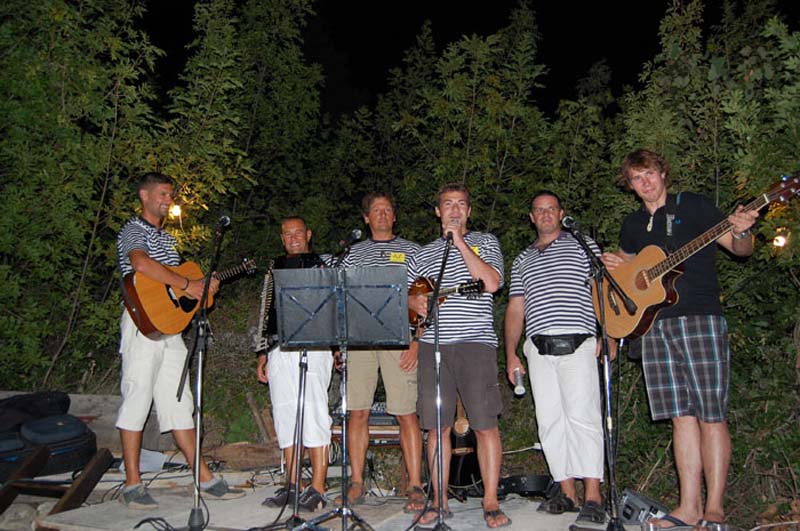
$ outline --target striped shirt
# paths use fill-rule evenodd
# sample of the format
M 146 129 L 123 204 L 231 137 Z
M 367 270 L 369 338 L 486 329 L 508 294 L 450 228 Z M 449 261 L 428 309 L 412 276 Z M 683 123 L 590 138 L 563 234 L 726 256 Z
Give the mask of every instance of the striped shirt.
M 439 342 L 445 344 L 475 342 L 497 347 L 498 342 L 493 323 L 493 294 L 485 292 L 479 295 L 450 295 L 439 308 Z M 423 276 L 435 281 L 439 273 L 445 248 L 447 244 L 445 238 L 438 238 L 420 249 L 408 262 L 408 273 L 409 285 L 418 277 Z M 499 242 L 493 234 L 469 231 L 464 238 L 466 242 L 479 257 L 499 273 L 501 288 L 503 283 L 503 259 Z M 451 248 L 441 287 L 446 288 L 455 287 L 473 280 L 460 253 L 456 248 Z M 434 343 L 434 327 L 428 327 L 421 339 L 427 343 Z
M 345 267 L 357 266 L 361 267 L 384 266 L 397 265 L 404 266 L 408 263 L 408 258 L 419 250 L 420 245 L 397 236 L 387 241 L 382 241 L 370 239 L 359 242 L 352 246 L 349 253 L 342 262 Z
M 557 238 L 541 251 L 532 244 L 515 259 L 512 266 L 509 297 L 524 296 L 524 310 L 527 338 L 555 328 L 580 330 L 593 335 L 596 330 L 596 321 L 592 301 L 589 277 L 590 271 L 590 262 L 584 251 L 572 235 L 563 231 Z M 590 238 L 588 242 L 593 251 L 599 253 L 599 246 Z
M 140 217 L 133 217 L 121 229 L 117 238 L 117 258 L 122 278 L 134 271 L 130 259 L 130 252 L 134 250 L 143 250 L 147 256 L 164 265 L 171 266 L 178 266 L 181 261 L 177 248 L 177 240 L 165 230 L 156 227 Z

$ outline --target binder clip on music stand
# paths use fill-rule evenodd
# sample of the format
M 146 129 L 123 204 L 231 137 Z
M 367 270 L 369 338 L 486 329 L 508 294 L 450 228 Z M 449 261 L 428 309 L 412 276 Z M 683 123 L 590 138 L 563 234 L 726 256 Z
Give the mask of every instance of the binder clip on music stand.
M 406 346 L 409 341 L 406 268 L 402 267 L 366 267 L 364 268 L 275 270 L 275 301 L 278 320 L 278 334 L 281 347 L 303 349 L 337 347 L 341 353 L 342 377 L 340 390 L 342 425 L 342 505 L 307 521 L 299 519 L 297 500 L 291 521 L 299 524 L 293 530 L 322 529 L 318 524 L 337 516 L 341 517 L 342 531 L 348 530 L 348 517 L 354 522 L 354 526 L 371 531 L 372 527 L 347 505 L 347 350 L 349 346 L 377 347 Z M 299 451 L 302 438 L 302 405 L 299 404 L 295 446 Z M 295 457 L 295 481 L 299 492 L 300 454 L 297 450 Z M 301 390 L 304 382 L 301 372 Z

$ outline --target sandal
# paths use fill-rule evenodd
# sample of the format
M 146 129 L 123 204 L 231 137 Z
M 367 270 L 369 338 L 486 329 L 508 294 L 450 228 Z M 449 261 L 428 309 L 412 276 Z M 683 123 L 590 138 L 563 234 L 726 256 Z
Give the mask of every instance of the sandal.
M 578 517 L 576 519 L 576 523 L 586 523 L 601 524 L 605 523 L 606 517 L 606 512 L 600 503 L 590 500 L 585 502 L 579 513 Z
M 347 492 L 348 496 L 348 506 L 355 506 L 364 503 L 367 492 L 363 483 L 359 482 L 352 482 L 349 487 Z M 341 495 L 335 498 L 334 503 L 336 506 L 341 507 L 343 503 L 343 499 Z M 358 493 L 358 495 L 353 496 L 352 493 L 355 489 Z
M 439 509 L 436 507 L 431 507 L 420 513 L 416 520 L 418 524 L 425 525 L 430 524 L 438 519 Z M 452 511 L 447 508 L 443 509 L 443 519 L 450 519 L 453 515 Z
M 512 520 L 499 508 L 494 510 L 483 510 L 483 516 L 487 526 L 488 527 L 493 529 L 508 526 L 512 524 Z M 497 524 L 499 518 L 505 517 L 506 521 L 498 525 L 492 526 L 489 521 L 490 518 L 494 520 L 495 524 Z
M 544 501 L 537 509 L 537 512 L 542 512 L 556 515 L 565 513 L 566 512 L 578 512 L 578 509 L 574 501 L 573 501 L 562 492 L 560 491 L 556 495 L 549 499 Z
M 407 492 L 407 501 L 403 508 L 403 513 L 409 514 L 418 513 L 424 509 L 427 500 L 427 496 L 424 490 L 419 486 L 414 486 Z

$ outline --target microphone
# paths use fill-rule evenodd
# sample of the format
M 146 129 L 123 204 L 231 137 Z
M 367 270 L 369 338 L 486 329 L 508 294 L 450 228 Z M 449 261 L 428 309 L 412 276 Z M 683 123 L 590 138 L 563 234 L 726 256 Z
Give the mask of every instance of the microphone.
M 231 223 L 231 220 L 229 216 L 225 215 L 222 215 L 219 220 L 217 227 L 220 229 L 224 229 L 229 227 Z
M 515 381 L 514 394 L 517 396 L 522 396 L 527 392 L 523 384 L 523 381 L 520 369 L 516 368 L 513 372 Z
M 566 216 L 562 218 L 561 223 L 562 227 L 568 230 L 579 227 L 577 222 L 573 217 L 569 216 Z
M 355 229 L 349 233 L 347 237 L 339 241 L 339 247 L 349 247 L 353 243 L 361 238 L 363 232 L 359 229 Z
M 447 231 L 446 234 L 446 241 L 448 244 L 452 244 L 453 240 L 453 232 L 451 231 Z

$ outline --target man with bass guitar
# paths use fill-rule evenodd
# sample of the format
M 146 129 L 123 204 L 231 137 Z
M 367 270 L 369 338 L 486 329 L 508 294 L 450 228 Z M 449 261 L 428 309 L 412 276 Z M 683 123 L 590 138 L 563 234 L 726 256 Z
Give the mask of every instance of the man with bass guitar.
M 121 320 L 121 344 L 122 368 L 121 387 L 122 401 L 116 425 L 120 432 L 126 476 L 125 486 L 119 500 L 130 509 L 156 509 L 158 504 L 144 487 L 140 477 L 139 466 L 143 427 L 148 417 L 151 404 L 155 403 L 161 433 L 171 430 L 176 443 L 188 463 L 194 463 L 195 445 L 195 433 L 192 396 L 188 386 L 184 387 L 181 399 L 177 399 L 176 392 L 182 373 L 187 350 L 180 333 L 152 338 L 140 330 L 128 310 L 124 310 Z M 186 278 L 165 266 L 179 266 L 180 259 L 175 238 L 161 227 L 173 201 L 173 182 L 171 178 L 159 173 L 147 173 L 139 181 L 137 192 L 141 205 L 141 214 L 130 219 L 121 229 L 117 239 L 117 256 L 121 274 L 123 278 L 135 272 L 167 286 L 174 286 L 191 299 L 201 299 L 205 281 Z M 198 474 L 202 495 L 217 499 L 228 499 L 244 496 L 244 490 L 229 488 L 224 480 L 214 477 L 205 462 L 201 459 Z M 218 290 L 219 280 L 212 278 L 209 288 L 211 295 Z
M 685 272 L 676 279 L 677 303 L 660 311 L 652 327 L 639 339 L 647 391 L 653 420 L 671 419 L 673 428 L 673 445 L 680 486 L 680 505 L 669 514 L 652 522 L 662 528 L 691 525 L 701 522 L 722 522 L 724 518 L 723 501 L 731 453 L 731 444 L 726 420 L 730 369 L 727 325 L 721 308 L 716 270 L 716 248 L 709 245 L 694 251 L 685 262 Z M 667 190 L 670 183 L 669 165 L 663 157 L 651 150 L 639 149 L 628 154 L 624 159 L 618 182 L 636 193 L 642 201 L 642 208 L 628 215 L 622 225 L 619 250 L 615 253 L 604 253 L 602 259 L 613 275 L 632 262 L 646 246 L 655 245 L 672 253 L 726 219 L 716 206 L 706 197 L 688 192 L 669 194 Z M 727 219 L 731 227 L 718 237 L 717 243 L 734 255 L 744 257 L 753 254 L 753 239 L 750 232 L 758 213 L 740 206 Z M 702 485 L 704 478 L 707 492 L 705 506 L 702 501 Z M 606 303 L 606 313 L 614 311 Z

